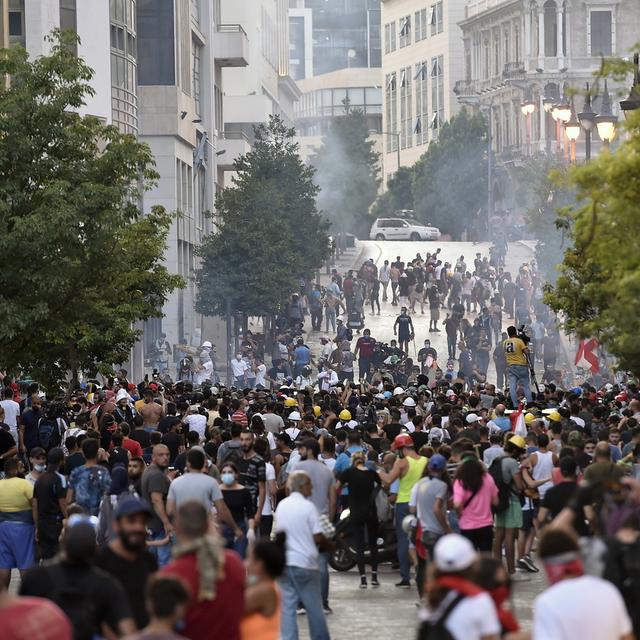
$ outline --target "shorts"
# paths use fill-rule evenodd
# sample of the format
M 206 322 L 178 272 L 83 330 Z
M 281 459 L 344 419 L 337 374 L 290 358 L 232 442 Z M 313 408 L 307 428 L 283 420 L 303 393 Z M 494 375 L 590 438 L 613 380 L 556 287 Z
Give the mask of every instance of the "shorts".
M 534 520 L 537 513 L 532 509 L 527 509 L 522 511 L 522 525 L 520 528 L 525 532 L 529 532 L 533 527 Z
M 495 515 L 495 526 L 498 528 L 513 529 L 520 529 L 523 525 L 523 514 L 521 505 L 518 498 L 518 500 L 511 500 L 508 508 L 502 512 Z
M 10 522 L 0 522 L 0 569 L 9 569 L 16 568 L 20 570 L 25 570 L 34 565 L 35 559 L 35 550 L 34 527 L 32 524 L 8 521 Z

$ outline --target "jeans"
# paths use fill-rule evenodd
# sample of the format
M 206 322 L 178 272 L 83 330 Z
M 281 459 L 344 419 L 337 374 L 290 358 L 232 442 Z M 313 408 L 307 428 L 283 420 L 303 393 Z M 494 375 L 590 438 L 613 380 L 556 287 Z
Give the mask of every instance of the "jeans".
M 325 331 L 329 331 L 330 325 L 333 332 L 337 331 L 336 330 L 336 312 L 335 308 L 327 308 L 325 311 Z
M 313 331 L 320 331 L 322 322 L 322 307 L 311 307 L 310 312 L 312 327 Z
M 514 364 L 508 366 L 508 377 L 510 394 L 514 409 L 518 405 L 517 391 L 517 387 L 520 382 L 523 385 L 525 397 L 529 403 L 532 399 L 530 387 L 529 374 L 529 369 L 527 365 L 512 365 Z
M 369 378 L 369 371 L 372 360 L 372 357 L 360 357 L 358 360 L 359 376 L 360 380 L 367 379 Z
M 397 543 L 397 552 L 400 569 L 401 580 L 408 583 L 410 580 L 409 541 L 408 535 L 404 531 L 402 527 L 402 522 L 405 516 L 409 514 L 409 503 L 396 503 L 395 508 L 395 520 Z
M 281 640 L 298 640 L 297 616 L 296 611 L 299 601 L 301 601 L 307 613 L 307 617 L 310 640 L 329 640 L 330 637 L 322 607 L 321 584 L 321 571 L 292 566 L 287 566 L 283 575 L 279 580 L 282 598 Z
M 172 544 L 170 542 L 165 545 L 159 546 L 152 546 L 148 548 L 156 557 L 158 564 L 158 568 L 162 568 L 170 562 L 171 558 Z M 161 540 L 166 537 L 164 530 L 160 531 L 151 531 L 149 539 L 152 541 Z
M 228 549 L 234 550 L 241 557 L 245 559 L 247 547 L 247 539 L 246 535 L 248 529 L 246 520 L 241 522 L 235 521 L 244 534 L 242 538 L 235 539 L 234 531 L 226 525 L 223 527 L 223 535 L 226 542 L 225 547 Z
M 456 355 L 456 340 L 457 334 L 451 335 L 447 333 L 447 341 L 448 355 L 450 359 L 455 359 Z
M 322 604 L 328 606 L 329 596 L 329 552 L 325 551 L 319 553 L 319 559 L 321 583 Z

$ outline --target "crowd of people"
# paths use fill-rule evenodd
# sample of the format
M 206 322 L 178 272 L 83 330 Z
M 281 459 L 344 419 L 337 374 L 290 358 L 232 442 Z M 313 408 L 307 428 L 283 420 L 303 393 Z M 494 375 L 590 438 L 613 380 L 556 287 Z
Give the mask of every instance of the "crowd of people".
M 347 536 L 353 543 L 358 589 L 415 589 L 419 602 L 418 637 L 491 640 L 498 638 L 631 640 L 640 630 L 640 389 L 630 378 L 590 378 L 577 385 L 555 374 L 558 334 L 553 320 L 539 300 L 536 265 L 522 265 L 516 279 L 478 254 L 471 270 L 461 256 L 453 268 L 436 254 L 377 267 L 369 260 L 357 274 L 333 275 L 330 294 L 318 287 L 320 301 L 331 295 L 345 311 L 347 323 L 336 317 L 336 338 L 323 337 L 319 353 L 312 353 L 300 331 L 309 310 L 316 332 L 324 318 L 303 291 L 295 297 L 296 320 L 275 341 L 270 370 L 249 336 L 239 345 L 233 377 L 226 386 L 203 380 L 129 382 L 123 369 L 113 378 L 79 384 L 62 397 L 49 397 L 35 382 L 26 387 L 5 375 L 0 394 L 0 638 L 219 638 L 263 640 L 297 640 L 299 620 L 305 620 L 312 640 L 329 639 L 328 617 L 332 615 L 330 563 Z M 358 337 L 347 324 L 363 299 L 374 305 L 380 296 L 402 310 L 394 326 L 399 341 L 382 346 L 365 329 Z M 532 630 L 522 630 L 510 604 L 511 587 L 543 569 L 549 585 L 534 601 Z M 407 352 L 422 324 L 423 303 L 429 303 L 431 333 L 446 328 L 449 350 L 444 367 L 428 339 L 412 361 Z M 397 552 L 386 571 L 379 543 L 384 526 L 394 533 Z M 530 371 L 541 363 L 552 372 L 537 390 L 529 384 Z M 493 348 L 497 382 L 488 383 L 488 356 Z M 503 333 L 503 317 L 517 319 Z M 347 533 L 339 527 L 348 518 Z

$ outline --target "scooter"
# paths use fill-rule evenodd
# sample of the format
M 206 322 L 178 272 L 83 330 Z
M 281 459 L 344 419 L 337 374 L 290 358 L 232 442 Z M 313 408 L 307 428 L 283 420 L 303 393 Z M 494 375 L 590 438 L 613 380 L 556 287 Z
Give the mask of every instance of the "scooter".
M 341 512 L 339 521 L 336 527 L 335 542 L 336 546 L 329 559 L 329 564 L 334 570 L 342 572 L 348 571 L 356 565 L 356 552 L 354 540 L 350 524 L 350 512 L 348 508 Z M 397 559 L 397 542 L 393 518 L 379 524 L 378 538 L 375 542 L 378 549 L 378 563 L 393 562 Z M 365 551 L 364 556 L 366 565 L 371 563 L 370 544 L 365 535 Z

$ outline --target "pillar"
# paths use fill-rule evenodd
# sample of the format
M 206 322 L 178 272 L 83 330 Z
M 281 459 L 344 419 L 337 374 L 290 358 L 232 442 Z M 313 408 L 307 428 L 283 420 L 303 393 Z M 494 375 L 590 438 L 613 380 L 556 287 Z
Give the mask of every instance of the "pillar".
M 544 10 L 542 5 L 537 6 L 538 26 L 538 68 L 544 70 L 545 39 L 544 24 Z
M 559 0 L 556 9 L 557 35 L 557 51 L 558 69 L 564 68 L 564 64 L 563 35 L 563 13 L 562 4 Z

